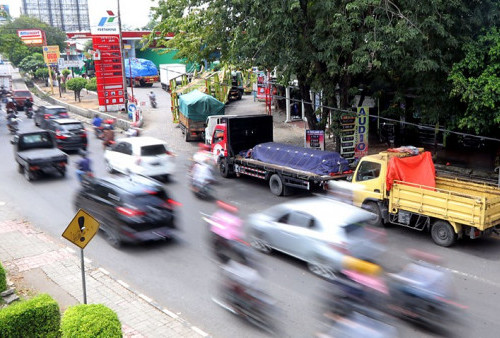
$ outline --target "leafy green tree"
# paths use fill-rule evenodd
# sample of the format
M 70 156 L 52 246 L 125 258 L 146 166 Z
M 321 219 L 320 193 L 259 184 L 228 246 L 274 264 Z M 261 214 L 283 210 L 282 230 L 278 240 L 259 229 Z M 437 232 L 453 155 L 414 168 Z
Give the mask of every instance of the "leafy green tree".
M 71 75 L 71 71 L 68 69 L 63 69 L 62 71 L 62 75 L 66 78 L 70 73 Z
M 322 117 L 323 123 L 317 124 L 310 100 L 309 90 L 322 91 L 326 105 L 336 106 L 337 87 L 340 99 L 339 108 L 351 109 L 356 94 L 378 96 L 387 101 L 387 106 L 405 107 L 410 96 L 426 121 L 432 122 L 450 115 L 456 106 L 448 96 L 450 85 L 446 80 L 453 63 L 461 59 L 461 45 L 473 39 L 479 27 L 489 27 L 499 23 L 499 2 L 494 0 L 476 1 L 461 0 L 428 2 L 375 0 L 278 0 L 233 1 L 229 3 L 224 0 L 161 0 L 153 11 L 153 20 L 159 21 L 147 43 L 178 50 L 177 57 L 193 62 L 213 61 L 218 58 L 224 63 L 242 67 L 255 66 L 266 69 L 278 69 L 281 83 L 287 84 L 294 79 L 298 80 L 299 89 L 306 104 L 306 114 L 311 128 L 324 127 L 327 110 Z M 173 32 L 173 39 L 157 39 L 156 31 L 165 37 Z M 400 108 L 397 114 L 405 114 Z
M 32 53 L 28 47 L 24 44 L 16 34 L 1 34 L 0 30 L 0 53 L 16 66 L 26 57 Z
M 26 57 L 19 63 L 18 67 L 22 70 L 31 74 L 35 74 L 36 70 L 42 68 L 46 68 L 46 65 L 44 61 L 43 55 L 39 53 L 35 53 Z
M 75 97 L 75 101 L 78 99 L 79 102 L 81 102 L 81 98 L 80 96 L 81 90 L 85 88 L 87 84 L 88 81 L 84 78 L 79 77 L 77 78 L 73 78 L 67 81 L 66 84 L 66 88 L 70 90 L 74 91 Z
M 455 64 L 450 74 L 449 79 L 452 84 L 451 96 L 459 98 L 466 106 L 463 114 L 460 113 L 457 121 L 458 127 L 473 130 L 477 133 L 484 131 L 497 131 L 500 126 L 500 29 L 495 27 L 481 35 L 475 40 L 464 46 L 465 56 L 461 61 Z
M 39 29 L 44 31 L 47 41 L 47 45 L 58 45 L 61 51 L 65 50 L 67 37 L 65 33 L 60 29 L 56 27 L 51 26 L 41 21 L 36 18 L 31 17 L 22 15 L 11 22 L 4 25 L 0 27 L 0 35 L 5 34 L 16 34 L 18 29 Z M 41 52 L 41 47 L 33 47 L 37 51 Z

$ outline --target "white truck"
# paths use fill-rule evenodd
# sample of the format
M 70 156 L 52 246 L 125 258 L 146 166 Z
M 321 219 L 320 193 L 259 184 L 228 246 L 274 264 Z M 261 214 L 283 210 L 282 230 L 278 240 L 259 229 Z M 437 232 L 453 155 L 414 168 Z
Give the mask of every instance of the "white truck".
M 8 64 L 0 64 L 0 90 L 2 87 L 6 90 L 10 92 L 12 89 L 12 81 L 11 66 Z
M 170 81 L 178 76 L 180 80 L 180 76 L 186 73 L 186 65 L 184 64 L 160 64 L 160 81 L 162 89 L 169 91 L 170 87 Z

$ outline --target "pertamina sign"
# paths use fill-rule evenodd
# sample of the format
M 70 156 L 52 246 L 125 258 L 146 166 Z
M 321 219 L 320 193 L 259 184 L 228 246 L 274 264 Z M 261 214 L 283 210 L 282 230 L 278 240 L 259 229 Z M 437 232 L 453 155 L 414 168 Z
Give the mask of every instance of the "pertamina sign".
M 108 16 L 102 17 L 98 23 L 97 26 L 91 26 L 91 34 L 94 35 L 118 35 L 119 33 L 118 20 L 115 19 L 117 18 L 112 11 L 107 11 Z
M 44 35 L 42 31 L 38 29 L 27 29 L 25 30 L 17 30 L 17 34 L 23 43 L 24 43 L 31 46 L 42 46 L 44 43 Z
M 43 52 L 44 60 L 47 65 L 57 65 L 60 55 L 59 46 L 55 45 L 57 46 L 43 46 Z

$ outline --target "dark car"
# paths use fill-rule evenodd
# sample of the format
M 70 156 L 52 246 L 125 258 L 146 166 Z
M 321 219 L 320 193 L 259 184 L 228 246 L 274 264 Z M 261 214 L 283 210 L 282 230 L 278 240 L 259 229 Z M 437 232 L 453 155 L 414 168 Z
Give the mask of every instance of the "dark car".
M 44 120 L 54 119 L 61 118 L 69 118 L 69 115 L 66 108 L 62 106 L 55 106 L 49 105 L 51 106 L 40 106 L 35 112 L 34 117 L 34 121 L 36 126 L 41 126 Z
M 28 90 L 13 90 L 12 93 L 12 98 L 14 101 L 16 105 L 16 109 L 21 111 L 24 107 L 25 102 L 27 98 L 32 102 L 33 102 L 33 98 L 31 92 Z
M 67 118 L 63 118 L 61 119 L 50 119 L 42 121 L 42 128 L 47 130 L 51 133 L 55 140 L 58 148 L 64 151 L 78 150 L 80 149 L 87 150 L 87 133 L 82 123 L 78 120 Z
M 179 204 L 170 198 L 165 190 L 159 182 L 140 176 L 132 175 L 128 177 L 108 178 L 95 178 L 84 181 L 81 189 L 77 192 L 74 202 L 76 209 L 80 208 L 85 210 L 95 217 L 100 223 L 100 229 L 104 231 L 110 244 L 117 247 L 126 242 L 131 243 L 160 240 L 174 237 L 176 228 L 175 221 L 175 207 Z

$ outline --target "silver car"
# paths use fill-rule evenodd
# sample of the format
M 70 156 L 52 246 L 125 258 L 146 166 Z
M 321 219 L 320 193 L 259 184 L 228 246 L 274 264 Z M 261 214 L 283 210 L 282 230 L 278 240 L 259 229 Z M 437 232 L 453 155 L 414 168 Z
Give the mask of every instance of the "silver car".
M 342 261 L 345 255 L 353 256 L 360 259 L 374 261 L 384 250 L 382 230 L 366 227 L 365 223 L 372 218 L 373 214 L 354 206 L 324 197 L 311 197 L 291 201 L 270 208 L 260 213 L 253 214 L 249 216 L 246 230 L 252 247 L 260 251 L 267 253 L 274 249 L 295 257 L 306 262 L 310 271 L 324 278 L 333 278 L 336 271 L 342 270 Z

